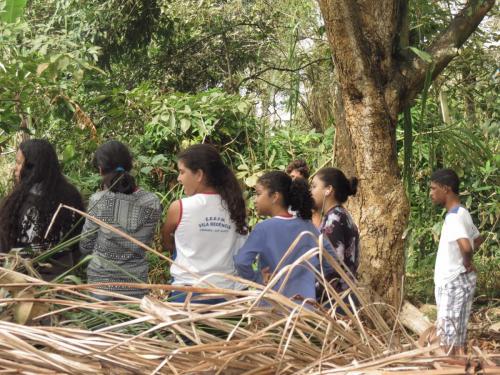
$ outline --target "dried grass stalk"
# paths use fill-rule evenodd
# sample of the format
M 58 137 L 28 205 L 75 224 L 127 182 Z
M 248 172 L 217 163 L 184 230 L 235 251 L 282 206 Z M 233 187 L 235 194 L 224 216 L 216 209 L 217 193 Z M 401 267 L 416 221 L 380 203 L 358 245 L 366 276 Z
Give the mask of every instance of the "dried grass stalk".
M 195 374 L 320 374 L 407 371 L 411 373 L 440 370 L 456 374 L 457 366 L 429 355 L 437 346 L 419 347 L 403 328 L 394 309 L 371 301 L 355 280 L 350 278 L 342 266 L 325 251 L 319 238 L 316 246 L 292 263 L 275 272 L 266 287 L 231 275 L 218 275 L 247 285 L 250 289 L 242 291 L 220 289 L 206 282 L 207 275 L 197 286 L 131 284 L 126 286 L 149 289 L 152 293 L 141 300 L 105 291 L 116 299 L 112 301 L 100 301 L 87 294 L 103 284 L 73 285 L 49 283 L 0 267 L 0 288 L 6 291 L 0 301 L 2 312 L 0 323 L 0 371 L 8 373 L 13 370 L 22 374 Z M 288 298 L 273 290 L 272 286 L 289 276 L 292 270 L 299 266 L 310 267 L 315 273 L 318 281 L 324 284 L 329 304 L 322 306 L 314 301 Z M 340 295 L 327 283 L 323 274 L 312 266 L 310 260 L 316 256 L 332 265 L 348 284 L 349 289 Z M 183 290 L 188 296 L 184 304 L 157 299 L 158 291 Z M 13 323 L 13 312 L 21 306 L 28 311 L 25 321 L 33 326 Z M 224 302 L 213 305 L 198 304 L 192 293 L 201 293 L 203 298 L 223 298 Z M 500 357 L 478 351 L 476 355 L 485 365 L 494 366 Z M 301 237 L 315 235 L 304 231 L 286 252 L 285 258 L 291 254 Z M 346 294 L 354 294 L 361 303 L 347 305 L 344 299 Z M 146 251 L 151 251 L 171 262 L 171 259 L 143 244 L 137 243 Z M 108 227 L 133 242 L 138 242 L 112 226 Z M 336 311 L 338 305 L 347 313 L 340 316 Z M 107 283 L 116 286 L 124 283 Z

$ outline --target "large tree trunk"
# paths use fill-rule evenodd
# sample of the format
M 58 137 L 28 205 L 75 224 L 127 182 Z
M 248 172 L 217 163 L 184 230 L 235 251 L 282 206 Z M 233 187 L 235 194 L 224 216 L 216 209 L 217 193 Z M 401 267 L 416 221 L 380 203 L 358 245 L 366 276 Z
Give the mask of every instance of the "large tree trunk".
M 408 56 L 407 51 L 401 51 L 402 39 L 407 34 L 404 29 L 407 24 L 407 0 L 319 0 L 329 43 L 332 51 L 339 87 L 335 109 L 336 136 L 335 149 L 336 164 L 349 175 L 356 175 L 360 180 L 358 194 L 348 205 L 360 229 L 361 243 L 361 262 L 359 272 L 360 279 L 366 282 L 388 302 L 397 303 L 404 267 L 403 233 L 407 225 L 409 213 L 409 207 L 397 163 L 396 136 L 397 116 L 421 90 L 429 64 L 415 57 Z M 494 5 L 494 0 L 479 2 L 473 1 L 464 8 L 428 49 L 434 61 L 433 77 L 437 76 L 456 54 L 458 49 L 475 29 L 488 10 Z
M 320 2 L 339 80 L 339 91 L 337 95 L 336 114 L 337 137 L 335 148 L 337 165 L 348 175 L 360 178 L 358 194 L 349 202 L 349 208 L 360 229 L 362 255 L 359 272 L 360 278 L 388 301 L 395 303 L 394 298 L 404 271 L 404 258 L 402 234 L 407 224 L 409 208 L 397 163 L 395 144 L 397 113 L 387 106 L 381 85 L 391 68 L 391 52 L 394 32 L 397 25 L 397 9 L 390 6 L 393 1 L 365 2 L 362 9 L 372 12 L 371 17 L 359 17 L 361 6 L 353 1 L 333 1 L 325 0 Z M 362 32 L 363 27 L 374 30 L 369 39 Z
M 394 297 L 398 295 L 399 283 L 404 272 L 404 256 L 402 235 L 406 227 L 409 213 L 409 207 L 395 156 L 395 130 L 380 98 L 373 100 L 353 101 L 348 95 L 342 95 L 342 101 L 346 121 L 337 123 L 337 141 L 335 158 L 338 166 L 350 176 L 357 176 L 360 180 L 358 193 L 349 203 L 348 207 L 359 227 L 362 240 L 361 249 L 362 254 L 359 272 L 362 281 L 367 283 L 388 301 L 395 303 Z M 337 112 L 337 118 L 342 119 L 342 114 Z M 344 147 L 349 143 L 351 147 Z

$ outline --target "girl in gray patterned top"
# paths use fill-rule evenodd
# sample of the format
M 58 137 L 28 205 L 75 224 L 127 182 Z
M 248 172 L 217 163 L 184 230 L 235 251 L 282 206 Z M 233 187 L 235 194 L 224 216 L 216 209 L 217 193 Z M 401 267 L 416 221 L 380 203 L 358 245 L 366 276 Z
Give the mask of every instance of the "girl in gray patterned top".
M 98 148 L 94 156 L 94 165 L 98 168 L 102 178 L 102 190 L 91 196 L 88 210 L 89 214 L 111 225 L 146 244 L 151 244 L 162 211 L 159 199 L 152 193 L 137 188 L 134 179 L 129 173 L 132 167 L 132 156 L 125 145 L 117 141 L 109 141 Z M 81 240 L 80 247 L 82 254 L 88 254 L 92 253 L 93 257 L 90 262 L 87 271 L 88 283 L 114 283 L 118 282 L 141 283 L 148 283 L 148 263 L 145 251 L 135 244 L 87 219 L 82 232 L 94 232 Z M 134 288 L 107 286 L 103 285 L 99 288 L 139 298 L 145 295 L 146 290 Z M 102 294 L 97 298 L 106 299 Z

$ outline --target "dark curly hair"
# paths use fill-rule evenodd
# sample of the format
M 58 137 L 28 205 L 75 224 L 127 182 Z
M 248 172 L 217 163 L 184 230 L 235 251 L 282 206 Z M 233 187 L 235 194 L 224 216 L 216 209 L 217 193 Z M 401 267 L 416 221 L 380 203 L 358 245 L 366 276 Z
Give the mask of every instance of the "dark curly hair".
M 347 201 L 348 197 L 356 194 L 357 190 L 358 183 L 358 179 L 355 177 L 348 179 L 342 171 L 336 168 L 327 167 L 319 170 L 315 175 L 327 186 L 332 186 L 334 190 L 334 194 L 335 198 L 339 203 L 343 203 Z
M 293 180 L 289 175 L 281 171 L 272 171 L 264 174 L 258 179 L 258 183 L 268 190 L 271 194 L 277 192 L 282 194 L 284 201 L 284 207 L 288 208 L 290 206 L 292 210 L 297 211 L 297 216 L 303 219 L 310 220 L 312 216 L 312 210 L 314 206 L 314 202 L 310 192 L 308 184 L 306 180 L 301 178 Z
M 294 170 L 296 170 L 306 179 L 308 179 L 310 175 L 310 171 L 308 166 L 306 162 L 302 159 L 296 159 L 289 164 L 286 169 L 286 173 L 289 174 Z
M 21 231 L 22 219 L 28 208 L 33 207 L 38 211 L 38 222 L 42 232 L 46 231 L 54 213 L 61 203 L 81 210 L 85 208 L 80 194 L 74 186 L 67 182 L 62 174 L 57 156 L 53 147 L 48 141 L 41 139 L 24 140 L 18 147 L 24 157 L 24 162 L 20 173 L 20 177 L 13 189 L 0 204 L 0 252 L 6 252 L 15 247 Z M 52 243 L 58 241 L 60 233 L 67 233 L 73 224 L 73 213 L 68 210 L 61 210 L 58 215 L 53 225 L 47 241 Z M 72 235 L 79 235 L 81 227 L 73 230 Z M 35 187 L 37 194 L 32 194 Z
M 218 151 L 212 146 L 208 144 L 197 144 L 190 147 L 178 154 L 178 160 L 183 162 L 187 168 L 193 171 L 202 170 L 206 178 L 206 184 L 215 189 L 217 193 L 221 196 L 226 208 L 230 213 L 230 217 L 235 224 L 237 232 L 241 234 L 247 234 L 246 209 L 241 187 L 231 169 L 225 165 Z

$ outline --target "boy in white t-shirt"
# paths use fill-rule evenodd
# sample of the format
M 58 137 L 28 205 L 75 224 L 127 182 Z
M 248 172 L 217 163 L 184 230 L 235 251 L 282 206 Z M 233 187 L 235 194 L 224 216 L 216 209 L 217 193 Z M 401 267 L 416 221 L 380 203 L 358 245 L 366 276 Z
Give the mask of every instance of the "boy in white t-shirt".
M 447 212 L 441 232 L 434 274 L 436 305 L 438 310 L 436 326 L 442 347 L 451 355 L 463 355 L 468 321 L 471 309 L 477 277 L 472 261 L 473 253 L 481 244 L 483 240 L 474 224 L 468 211 L 460 205 L 459 192 L 459 179 L 456 173 L 450 169 L 441 169 L 434 172 L 431 177 L 430 196 L 433 203 L 445 207 Z

